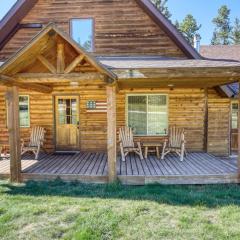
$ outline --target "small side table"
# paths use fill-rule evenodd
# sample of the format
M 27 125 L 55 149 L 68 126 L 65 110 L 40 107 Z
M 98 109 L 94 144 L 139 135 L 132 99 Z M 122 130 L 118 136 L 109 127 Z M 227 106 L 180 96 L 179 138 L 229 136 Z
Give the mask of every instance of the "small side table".
M 160 147 L 164 146 L 163 145 L 162 143 L 156 142 L 145 142 L 141 145 L 144 147 L 144 158 L 146 159 L 148 157 L 148 153 L 151 152 L 155 152 L 157 156 L 158 159 L 160 159 Z

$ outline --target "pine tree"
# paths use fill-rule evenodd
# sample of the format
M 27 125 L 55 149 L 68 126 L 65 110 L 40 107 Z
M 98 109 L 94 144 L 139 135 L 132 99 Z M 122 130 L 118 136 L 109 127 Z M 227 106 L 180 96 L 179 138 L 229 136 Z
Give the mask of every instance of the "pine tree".
M 201 25 L 198 25 L 198 24 L 195 18 L 190 14 L 188 14 L 180 24 L 177 20 L 175 24 L 175 25 L 178 29 L 193 46 L 194 43 L 194 37 L 198 32 L 201 27 Z
M 232 29 L 230 21 L 230 9 L 225 5 L 223 5 L 218 11 L 218 16 L 214 18 L 212 22 L 214 23 L 216 27 L 215 28 L 212 39 L 212 41 L 211 41 L 213 45 L 223 44 L 224 45 L 229 45 L 231 42 L 231 31 Z
M 217 36 L 217 30 L 215 29 L 213 33 L 213 36 L 211 41 L 211 45 L 220 45 L 221 44 L 219 38 Z
M 177 19 L 174 24 L 177 29 L 181 32 L 180 25 L 179 21 Z
M 234 24 L 231 35 L 231 38 L 233 42 L 233 44 L 240 44 L 240 19 L 238 18 L 236 18 Z
M 166 5 L 168 0 L 151 0 L 155 6 L 159 9 L 162 14 L 163 12 L 163 15 L 170 20 L 170 19 L 172 15 L 169 10 L 167 6 Z

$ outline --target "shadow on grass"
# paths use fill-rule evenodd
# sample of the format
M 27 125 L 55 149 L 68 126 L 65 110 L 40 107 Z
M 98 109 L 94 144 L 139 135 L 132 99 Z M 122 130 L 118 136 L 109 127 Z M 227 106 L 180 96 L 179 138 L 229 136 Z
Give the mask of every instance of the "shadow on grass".
M 196 186 L 190 185 L 187 186 L 183 185 L 167 186 L 169 185 L 157 185 L 133 186 L 124 186 L 117 182 L 112 184 L 99 185 L 95 184 L 84 184 L 77 182 L 64 182 L 59 179 L 52 181 L 43 181 L 41 182 L 29 181 L 21 185 L 13 185 L 4 183 L 0 184 L 0 192 L 10 195 L 44 196 L 57 196 L 87 198 L 117 199 L 126 200 L 133 200 L 152 201 L 163 204 L 178 205 L 204 206 L 213 208 L 218 206 L 233 205 L 240 205 L 240 185 L 235 184 L 225 185 L 200 185 Z

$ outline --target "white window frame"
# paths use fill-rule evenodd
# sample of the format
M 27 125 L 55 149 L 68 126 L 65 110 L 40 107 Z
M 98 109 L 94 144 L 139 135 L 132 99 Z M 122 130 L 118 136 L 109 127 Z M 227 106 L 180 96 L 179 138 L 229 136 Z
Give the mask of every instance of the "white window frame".
M 19 95 L 19 99 L 21 97 L 27 97 L 28 99 L 28 114 L 29 118 L 28 125 L 24 126 L 21 126 L 20 123 L 20 109 L 19 112 L 19 127 L 22 128 L 30 128 L 30 121 L 31 123 L 30 117 L 31 119 L 30 112 L 30 96 L 28 95 Z M 8 104 L 6 100 L 6 127 L 8 127 Z
M 128 125 L 128 97 L 131 96 L 146 96 L 147 98 L 147 114 L 148 112 L 148 96 L 166 96 L 166 100 L 167 112 L 166 110 L 167 118 L 167 125 L 166 134 L 156 135 L 148 135 L 148 132 L 147 135 L 142 135 L 138 134 L 135 136 L 140 136 L 155 137 L 159 136 L 159 137 L 163 136 L 163 137 L 168 135 L 169 117 L 169 98 L 168 94 L 158 93 L 151 94 L 145 93 L 137 93 L 135 94 L 126 94 L 125 99 L 125 119 L 127 127 Z M 148 131 L 148 113 L 147 115 L 147 133 Z

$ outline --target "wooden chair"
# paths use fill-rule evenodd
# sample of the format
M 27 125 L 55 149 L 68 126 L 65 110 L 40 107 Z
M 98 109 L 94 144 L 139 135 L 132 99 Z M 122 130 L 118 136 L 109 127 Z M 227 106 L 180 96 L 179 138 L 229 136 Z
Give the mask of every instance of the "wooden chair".
M 22 155 L 27 152 L 31 152 L 34 153 L 36 161 L 38 158 L 41 147 L 43 147 L 43 145 L 45 138 L 45 132 L 46 132 L 44 128 L 37 126 L 33 128 L 32 129 L 30 138 L 28 142 L 24 141 L 24 139 L 22 139 L 21 151 L 21 155 Z
M 123 127 L 119 129 L 119 138 L 120 146 L 122 161 L 123 161 L 127 160 L 124 158 L 131 152 L 133 152 L 139 155 L 140 159 L 143 160 L 143 156 L 140 142 L 134 143 L 133 134 L 132 129 L 128 127 Z
M 183 161 L 184 159 L 184 155 L 186 155 L 185 144 L 185 136 L 184 129 L 182 128 L 177 128 L 176 126 L 172 126 L 169 130 L 169 138 L 165 140 L 163 147 L 161 160 L 162 159 L 163 160 L 166 155 L 171 152 L 173 152 L 177 153 L 180 157 L 180 161 Z

